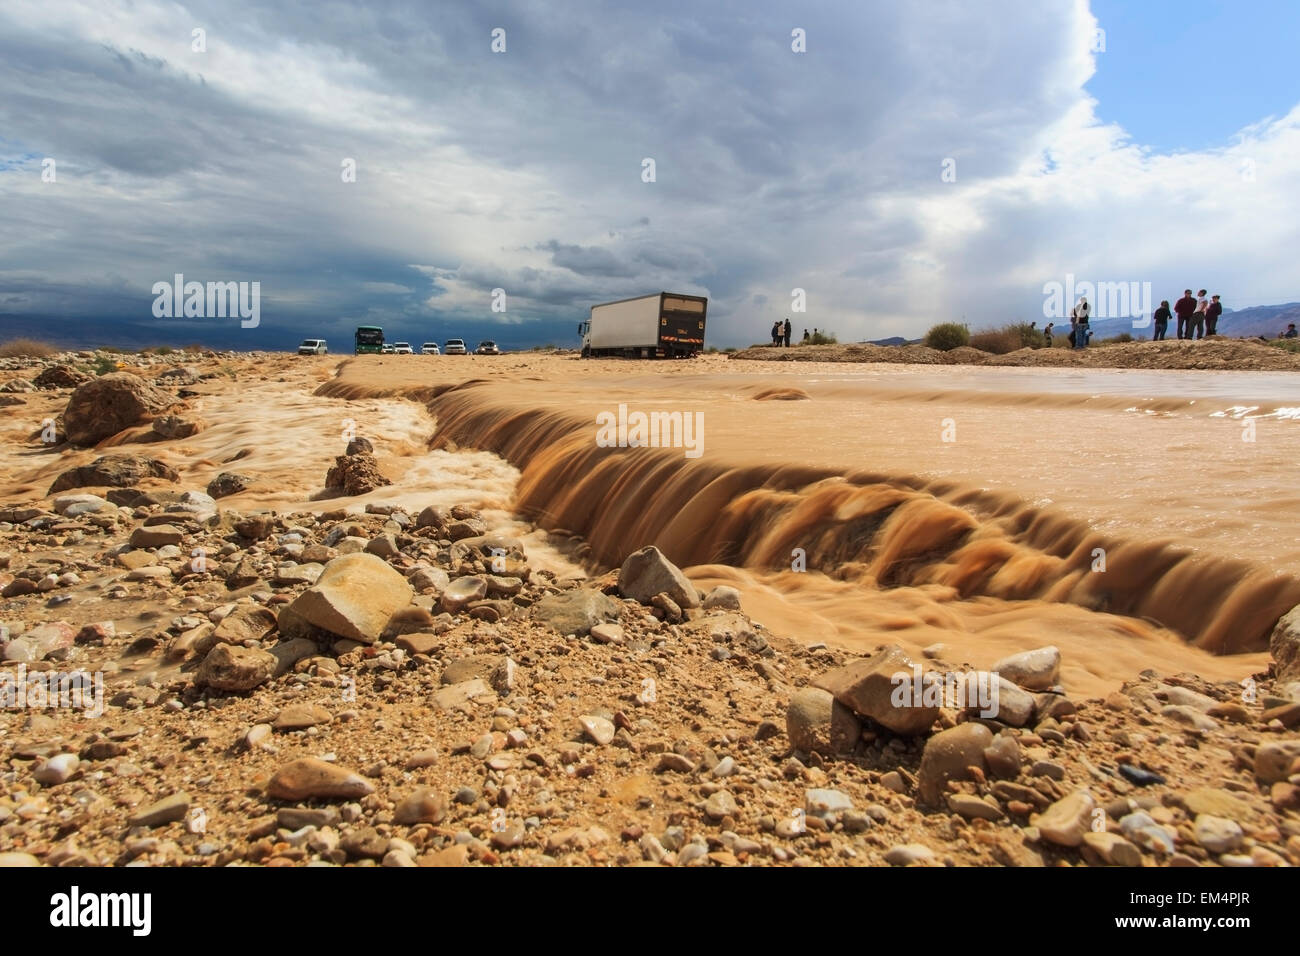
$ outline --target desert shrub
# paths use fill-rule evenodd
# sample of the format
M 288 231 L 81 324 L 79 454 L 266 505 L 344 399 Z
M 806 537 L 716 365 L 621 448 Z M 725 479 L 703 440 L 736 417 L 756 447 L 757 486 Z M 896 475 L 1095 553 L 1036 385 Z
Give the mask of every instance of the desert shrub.
M 117 371 L 117 363 L 112 359 L 106 356 L 99 356 L 89 363 L 88 369 L 96 375 L 100 376 Z
M 1291 353 L 1300 353 L 1300 339 L 1293 338 L 1291 339 L 1277 339 L 1269 341 L 1267 344 Z
M 0 358 L 49 358 L 57 354 L 60 350 L 50 344 L 29 338 L 15 338 L 0 345 Z
M 101 346 L 96 351 L 112 354 L 128 354 L 128 350 L 115 346 Z
M 1097 344 L 1118 344 L 1132 342 L 1134 337 L 1129 333 L 1125 332 L 1099 341 Z
M 1008 328 L 997 330 L 986 330 L 972 334 L 969 339 L 970 347 L 992 354 L 1002 355 L 1018 350 L 1023 347 L 1020 336 L 1013 330 Z
M 826 333 L 819 330 L 811 335 L 809 339 L 809 344 L 818 345 L 834 345 L 838 344 L 836 336 L 832 333 Z
M 954 348 L 971 345 L 971 338 L 968 328 L 964 325 L 956 323 L 942 323 L 932 327 L 927 333 L 924 340 L 924 344 L 929 347 L 940 351 L 949 351 Z
M 735 347 L 728 347 L 722 351 L 726 354 L 732 354 L 737 352 L 739 350 Z
M 1043 332 L 1032 323 L 1012 323 L 1004 328 L 1012 330 L 1019 336 L 1021 347 L 1034 348 L 1041 348 L 1045 346 L 1046 340 Z
M 164 346 L 158 346 L 148 349 L 142 350 L 143 352 L 161 356 L 165 356 L 174 354 L 176 350 L 170 346 L 162 345 Z

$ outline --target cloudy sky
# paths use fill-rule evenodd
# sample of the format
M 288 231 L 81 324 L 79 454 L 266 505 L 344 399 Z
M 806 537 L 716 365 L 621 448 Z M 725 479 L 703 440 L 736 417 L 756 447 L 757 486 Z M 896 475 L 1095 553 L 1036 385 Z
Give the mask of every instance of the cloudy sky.
M 842 341 L 919 335 L 935 321 L 964 318 L 972 327 L 1043 317 L 1044 283 L 1066 280 L 1153 282 L 1157 299 L 1204 284 L 1235 308 L 1300 300 L 1294 260 L 1300 245 L 1300 84 L 1291 47 L 1300 30 L 1296 4 L 1053 0 L 774 3 L 763 0 L 609 3 L 158 2 L 4 0 L 0 23 L 0 322 L 36 321 L 91 345 L 114 330 L 255 348 L 289 347 L 306 334 L 326 335 L 342 351 L 359 321 L 385 325 L 390 339 L 496 338 L 507 345 L 576 344 L 575 327 L 591 304 L 663 289 L 710 296 L 710 345 L 742 345 L 763 339 L 773 320 L 790 315 L 792 289 L 805 289 L 807 309 L 793 324 L 834 330 Z M 260 281 L 262 323 L 254 330 L 217 317 L 177 323 L 153 317 L 153 286 L 181 272 L 188 281 Z M 505 289 L 506 312 L 491 311 L 494 288 Z

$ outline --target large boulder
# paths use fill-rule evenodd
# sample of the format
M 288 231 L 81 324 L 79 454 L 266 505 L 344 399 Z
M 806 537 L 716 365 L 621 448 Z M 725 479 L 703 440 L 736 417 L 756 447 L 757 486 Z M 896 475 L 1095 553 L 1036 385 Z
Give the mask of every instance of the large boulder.
M 151 418 L 178 402 L 175 397 L 135 376 L 127 373 L 110 373 L 78 386 L 72 394 L 63 416 L 65 433 L 69 441 L 75 444 L 89 446 Z
M 918 686 L 919 668 L 897 645 L 889 645 L 872 657 L 857 660 L 827 673 L 814 682 L 816 686 L 828 691 L 840 702 L 859 715 L 870 719 L 902 736 L 926 733 L 939 715 L 939 708 L 925 703 L 926 696 Z
M 67 470 L 59 475 L 49 489 L 50 494 L 73 488 L 84 487 L 132 487 L 147 478 L 158 478 L 174 482 L 180 479 L 179 473 L 169 466 L 156 459 L 139 456 L 116 454 L 100 457 L 90 464 Z
M 375 644 L 394 614 L 411 603 L 414 593 L 406 579 L 379 557 L 362 552 L 342 556 L 329 561 L 315 584 L 301 595 L 286 608 L 291 617 L 338 636 L 367 644 Z
M 648 546 L 628 556 L 621 567 L 617 585 L 620 594 L 648 605 L 657 594 L 664 593 L 681 608 L 692 608 L 700 606 L 700 599 L 697 591 L 682 571 L 673 564 L 655 546 Z
M 1300 680 L 1300 605 L 1297 605 L 1279 619 L 1270 640 L 1270 651 L 1275 662 L 1278 683 Z

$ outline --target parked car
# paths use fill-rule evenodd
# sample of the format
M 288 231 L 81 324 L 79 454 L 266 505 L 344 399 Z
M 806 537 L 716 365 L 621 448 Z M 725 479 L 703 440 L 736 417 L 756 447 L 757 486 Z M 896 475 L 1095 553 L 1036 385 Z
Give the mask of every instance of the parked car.
M 445 347 L 445 354 L 450 355 L 466 355 L 468 352 L 463 339 L 456 338 L 447 340 Z
M 394 354 L 414 354 L 411 345 L 405 342 L 397 342 L 394 346 Z
M 436 342 L 424 342 L 421 347 L 421 354 L 428 355 L 437 355 L 441 354 L 439 346 Z
M 499 355 L 501 353 L 495 342 L 491 340 L 486 340 L 481 342 L 476 350 L 476 354 L 481 355 Z
M 298 348 L 298 354 L 303 355 L 321 355 L 328 354 L 328 350 L 326 340 L 322 339 L 304 339 Z
M 383 344 L 381 350 L 381 354 L 393 354 L 395 350 L 393 344 Z

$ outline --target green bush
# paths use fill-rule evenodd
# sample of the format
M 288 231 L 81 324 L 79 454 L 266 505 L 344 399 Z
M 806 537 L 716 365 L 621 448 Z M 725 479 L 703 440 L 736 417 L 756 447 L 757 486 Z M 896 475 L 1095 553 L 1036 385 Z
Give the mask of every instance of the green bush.
M 1291 353 L 1300 353 L 1300 339 L 1293 338 L 1291 339 L 1277 339 L 1269 341 L 1267 344 Z
M 117 371 L 117 363 L 107 356 L 100 356 L 90 363 L 89 369 L 96 375 L 100 376 Z
M 1004 328 L 1000 330 L 985 330 L 970 335 L 969 340 L 970 347 L 992 354 L 1001 355 L 1016 351 L 1023 347 L 1020 336 L 1013 330 L 1008 328 Z
M 932 327 L 926 334 L 924 342 L 926 346 L 941 351 L 947 351 L 970 344 L 970 332 L 966 326 L 958 323 L 942 323 Z
M 838 344 L 837 337 L 832 333 L 826 333 L 819 330 L 811 335 L 809 339 L 809 344 L 818 345 L 834 345 Z

